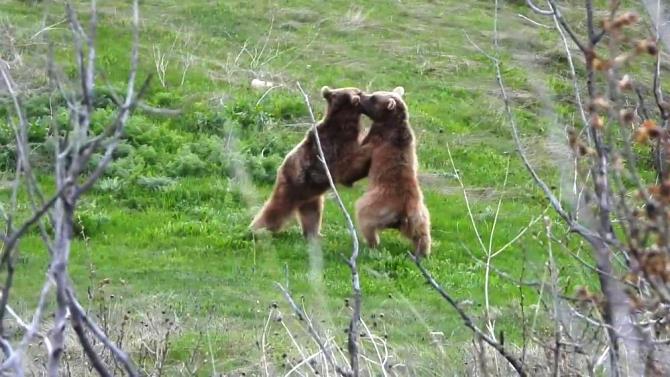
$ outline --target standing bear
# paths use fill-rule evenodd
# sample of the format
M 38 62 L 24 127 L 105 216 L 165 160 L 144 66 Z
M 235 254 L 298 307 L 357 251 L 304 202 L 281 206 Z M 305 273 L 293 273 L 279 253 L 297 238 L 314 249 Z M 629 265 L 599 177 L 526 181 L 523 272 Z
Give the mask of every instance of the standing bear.
M 364 114 L 371 118 L 373 122 L 369 132 L 362 144 L 361 151 L 371 153 L 371 163 L 368 174 L 369 188 L 356 204 L 357 221 L 360 229 L 370 247 L 376 247 L 379 242 L 378 231 L 391 228 L 396 229 L 413 242 L 415 256 L 427 257 L 431 251 L 430 218 L 429 213 L 423 201 L 423 195 L 418 183 L 417 172 L 417 160 L 415 148 L 414 135 L 409 123 L 408 109 L 402 98 L 405 89 L 397 87 L 391 92 L 380 91 L 361 95 L 360 105 Z M 363 152 L 363 161 L 367 158 Z
M 250 225 L 252 231 L 266 229 L 273 233 L 278 231 L 297 213 L 303 234 L 307 238 L 319 237 L 323 206 L 323 195 L 330 187 L 329 181 L 320 158 L 314 131 L 310 129 L 303 140 L 286 156 L 278 171 L 272 194 Z M 369 167 L 369 160 L 361 159 L 352 160 L 358 156 L 361 115 L 360 99 L 361 91 L 355 88 L 332 89 L 324 86 L 320 92 L 327 103 L 325 116 L 316 126 L 326 161 L 334 182 L 350 186 L 356 181 L 365 177 Z

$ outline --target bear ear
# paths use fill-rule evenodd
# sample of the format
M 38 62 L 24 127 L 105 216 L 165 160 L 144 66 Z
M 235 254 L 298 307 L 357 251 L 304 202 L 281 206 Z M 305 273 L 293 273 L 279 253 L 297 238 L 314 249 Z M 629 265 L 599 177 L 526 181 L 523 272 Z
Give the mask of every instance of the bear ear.
M 394 87 L 393 92 L 401 97 L 404 95 L 405 91 L 403 87 L 401 86 L 399 86 L 395 88 Z
M 360 96 L 356 95 L 352 95 L 351 97 L 351 101 L 352 105 L 357 106 L 361 105 L 360 104 Z
M 396 108 L 396 103 L 395 99 L 391 98 L 390 98 L 387 105 L 387 109 L 392 111 L 393 110 Z
M 331 97 L 332 93 L 332 92 L 331 88 L 327 86 L 323 86 L 321 90 L 321 95 L 322 93 L 323 98 L 328 99 Z

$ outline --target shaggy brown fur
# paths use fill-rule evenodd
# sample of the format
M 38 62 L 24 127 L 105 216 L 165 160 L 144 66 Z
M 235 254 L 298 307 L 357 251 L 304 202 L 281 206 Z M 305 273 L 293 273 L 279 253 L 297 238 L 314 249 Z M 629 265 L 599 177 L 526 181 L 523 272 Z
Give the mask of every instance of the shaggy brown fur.
M 304 237 L 311 238 L 319 236 L 323 205 L 323 195 L 330 187 L 326 173 L 320 160 L 314 132 L 310 129 L 301 143 L 288 153 L 278 171 L 274 188 L 269 199 L 250 225 L 253 231 L 264 229 L 274 232 L 278 232 L 297 211 Z M 355 181 L 366 177 L 370 162 L 363 159 L 351 161 L 353 157 L 358 155 L 361 111 L 360 106 L 360 90 L 352 88 L 331 89 L 325 86 L 321 92 L 327 103 L 326 113 L 323 119 L 317 126 L 318 133 L 326 160 L 334 182 L 351 186 Z
M 369 246 L 376 247 L 379 242 L 378 231 L 390 228 L 397 229 L 413 242 L 415 255 L 423 257 L 430 255 L 431 242 L 429 213 L 423 202 L 423 196 L 417 179 L 417 161 L 415 149 L 414 135 L 409 123 L 407 107 L 402 98 L 404 90 L 401 86 L 390 92 L 377 92 L 361 95 L 361 106 L 363 113 L 372 119 L 373 123 L 368 134 L 363 142 L 361 152 L 369 151 L 371 155 L 371 164 L 368 175 L 369 187 L 366 193 L 357 201 L 356 206 L 358 224 Z

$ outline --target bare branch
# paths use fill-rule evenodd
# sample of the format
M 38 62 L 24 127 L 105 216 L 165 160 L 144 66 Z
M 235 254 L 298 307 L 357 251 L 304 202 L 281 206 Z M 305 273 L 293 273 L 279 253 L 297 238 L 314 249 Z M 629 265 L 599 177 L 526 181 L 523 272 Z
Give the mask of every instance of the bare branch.
M 310 335 L 318 345 L 330 365 L 343 377 L 348 377 L 350 374 L 337 365 L 332 354 L 324 344 L 312 323 L 300 307 L 295 302 L 288 291 L 279 283 L 275 283 L 298 317 L 298 319 L 305 322 L 308 331 Z
M 128 106 L 124 104 L 119 113 L 114 124 L 108 129 L 113 129 L 113 135 L 107 146 L 104 154 L 101 160 L 83 184 L 78 187 L 75 194 L 75 198 L 80 196 L 91 188 L 103 174 L 111 162 L 115 150 L 118 145 L 122 133 L 128 118 L 137 105 L 139 96 L 143 95 L 148 88 L 152 76 L 148 76 L 138 93 L 138 97 L 132 100 Z M 96 139 L 81 156 L 87 159 L 93 154 L 102 139 Z M 81 167 L 85 163 L 80 163 Z
M 553 193 L 549 187 L 540 177 L 528 159 L 520 139 L 518 130 L 514 116 L 512 114 L 510 102 L 508 95 L 503 84 L 499 60 L 487 53 L 471 40 L 468 34 L 465 33 L 466 38 L 475 48 L 490 59 L 494 65 L 496 72 L 496 79 L 500 88 L 508 120 L 512 129 L 512 135 L 518 152 L 525 167 L 531 175 L 536 184 L 539 186 L 554 209 L 565 222 L 570 226 L 571 230 L 578 233 L 587 239 L 596 240 L 603 242 L 598 234 L 574 220 L 563 208 L 559 200 Z
M 446 147 L 450 163 L 452 167 L 452 170 L 458 182 L 461 189 L 470 221 L 472 227 L 478 242 L 482 250 L 486 253 L 486 248 L 477 226 L 475 222 L 473 213 L 470 206 L 470 202 L 464 184 L 456 167 L 451 153 L 449 143 L 446 143 Z
M 558 306 L 560 302 L 559 300 L 558 285 L 558 275 L 553 255 L 552 247 L 551 224 L 551 220 L 547 217 L 544 218 L 547 244 L 548 258 L 548 266 L 550 278 L 550 282 L 549 286 L 552 294 L 554 326 L 554 355 L 552 375 L 556 377 L 560 376 L 560 368 L 559 363 L 561 356 L 562 335 L 561 324 L 561 319 L 559 316 L 559 310 Z
M 111 377 L 111 374 L 103 364 L 100 359 L 99 356 L 93 348 L 87 337 L 82 325 L 81 320 L 78 313 L 74 312 L 71 317 L 73 328 L 78 338 L 84 352 L 90 361 L 93 367 L 96 371 L 101 377 Z
M 353 377 L 359 377 L 358 346 L 359 328 L 361 305 L 361 296 L 360 279 L 357 267 L 357 260 L 359 253 L 359 242 L 355 227 L 350 215 L 343 203 L 329 170 L 321 144 L 318 132 L 317 123 L 309 101 L 309 98 L 298 82 L 297 86 L 301 93 L 308 108 L 313 125 L 312 129 L 314 133 L 320 159 L 322 163 L 332 190 L 338 205 L 346 220 L 348 231 L 352 240 L 352 253 L 347 263 L 351 271 L 352 279 L 353 301 L 353 307 L 352 318 L 349 325 L 348 338 L 348 349 Z
M 555 13 L 551 10 L 544 10 L 534 4 L 532 0 L 526 0 L 527 5 L 535 12 L 542 15 L 551 15 Z
M 71 187 L 72 183 L 73 182 L 69 181 L 62 185 L 59 189 L 44 205 L 27 220 L 15 231 L 8 237 L 5 243 L 5 248 L 13 247 L 20 237 L 22 237 L 29 228 L 37 222 L 43 217 L 45 213 L 53 207 L 57 200 L 61 198 L 65 191 Z
M 541 23 L 540 23 L 521 14 L 518 14 L 517 16 L 527 21 L 536 26 L 541 27 L 546 29 L 550 29 L 550 27 Z
M 558 31 L 562 41 L 568 62 L 574 90 L 576 100 L 582 122 L 584 127 L 587 128 L 589 127 L 589 122 L 588 122 L 581 97 L 579 85 L 577 80 L 577 76 L 571 52 L 569 47 L 568 42 L 562 29 L 559 22 L 557 15 L 554 13 L 552 14 L 556 29 Z
M 430 285 L 455 309 L 463 321 L 466 327 L 470 329 L 481 339 L 492 347 L 505 358 L 520 376 L 526 376 L 528 375 L 524 369 L 523 364 L 514 356 L 507 351 L 502 344 L 490 337 L 484 332 L 478 328 L 472 319 L 440 285 L 432 276 L 421 264 L 420 260 L 410 253 L 408 253 L 409 257 L 414 261 L 416 265 Z
M 129 376 L 135 377 L 139 375 L 128 355 L 116 346 L 104 333 L 88 316 L 77 300 L 70 288 L 67 292 L 69 303 L 69 307 L 72 314 L 72 322 L 78 321 L 91 331 L 94 336 L 108 348 L 117 360 L 119 360 L 124 367 Z
M 565 20 L 559 10 L 557 5 L 554 0 L 547 0 L 552 10 L 552 12 L 545 15 L 552 15 L 556 18 L 563 28 L 573 41 L 583 53 L 587 54 L 589 50 L 584 45 L 573 31 L 569 25 Z
M 46 304 L 46 299 L 53 285 L 51 281 L 48 278 L 41 291 L 37 306 L 34 313 L 30 325 L 18 323 L 24 328 L 25 333 L 22 340 L 17 349 L 12 356 L 4 361 L 0 367 L 0 372 L 11 368 L 21 369 L 21 359 L 33 337 L 37 334 L 39 326 L 42 320 L 42 314 Z M 52 347 L 48 337 L 44 336 L 41 336 L 46 348 L 48 354 L 50 354 Z

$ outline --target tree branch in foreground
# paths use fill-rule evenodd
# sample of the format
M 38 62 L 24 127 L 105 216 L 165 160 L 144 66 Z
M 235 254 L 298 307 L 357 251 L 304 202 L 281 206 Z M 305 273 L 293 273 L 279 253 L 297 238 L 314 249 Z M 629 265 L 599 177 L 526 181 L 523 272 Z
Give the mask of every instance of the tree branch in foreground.
M 358 377 L 359 373 L 358 349 L 359 327 L 361 315 L 361 295 L 360 278 L 357 267 L 357 260 L 359 253 L 359 242 L 355 227 L 350 215 L 343 203 L 330 172 L 327 164 L 318 133 L 317 124 L 308 96 L 298 82 L 297 86 L 303 97 L 307 107 L 313 124 L 312 129 L 314 133 L 316 141 L 320 159 L 322 163 L 332 190 L 338 205 L 346 220 L 348 231 L 352 240 L 352 253 L 347 263 L 351 271 L 352 280 L 353 302 L 353 311 L 348 333 L 348 350 L 350 358 L 350 362 L 353 376 Z
M 473 331 L 476 336 L 481 339 L 492 347 L 506 359 L 519 375 L 524 377 L 528 375 L 524 369 L 523 365 L 519 359 L 508 352 L 503 345 L 490 337 L 476 325 L 472 319 L 464 310 L 459 307 L 457 302 L 451 297 L 422 265 L 419 259 L 415 257 L 412 253 L 408 253 L 409 256 L 414 262 L 426 280 L 457 312 L 462 319 L 466 327 Z

